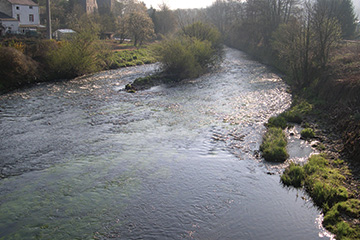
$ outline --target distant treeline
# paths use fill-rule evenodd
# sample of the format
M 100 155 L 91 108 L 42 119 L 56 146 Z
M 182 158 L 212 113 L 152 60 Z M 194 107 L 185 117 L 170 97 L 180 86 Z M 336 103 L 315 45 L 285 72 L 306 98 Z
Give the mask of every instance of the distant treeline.
M 293 86 L 300 89 L 311 85 L 313 81 L 320 77 L 329 62 L 329 57 L 331 52 L 341 39 L 354 39 L 356 27 L 354 9 L 351 0 L 317 0 L 309 1 L 287 0 L 249 0 L 242 2 L 230 0 L 226 1 L 217 0 L 212 6 L 207 9 L 207 16 L 226 37 L 227 44 L 247 51 L 276 67 L 286 73 Z

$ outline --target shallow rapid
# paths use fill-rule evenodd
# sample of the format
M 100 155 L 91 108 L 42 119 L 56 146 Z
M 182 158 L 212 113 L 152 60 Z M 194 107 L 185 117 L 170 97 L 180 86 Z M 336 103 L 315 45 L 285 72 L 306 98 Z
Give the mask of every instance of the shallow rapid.
M 271 239 L 329 239 L 321 226 L 321 215 L 304 192 L 283 187 L 279 181 L 279 174 L 269 174 L 274 166 L 264 163 L 257 152 L 267 119 L 289 107 L 291 98 L 281 78 L 265 66 L 250 59 L 243 53 L 233 49 L 226 49 L 226 56 L 221 66 L 213 73 L 175 85 L 163 85 L 132 94 L 120 90 L 137 77 L 145 76 L 157 71 L 157 64 L 102 72 L 94 75 L 63 82 L 46 83 L 0 96 L 0 239 Z

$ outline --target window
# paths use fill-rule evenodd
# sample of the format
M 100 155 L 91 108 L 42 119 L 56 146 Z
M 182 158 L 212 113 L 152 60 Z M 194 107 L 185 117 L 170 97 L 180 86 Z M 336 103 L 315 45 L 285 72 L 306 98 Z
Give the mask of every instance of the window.
M 20 14 L 17 14 L 17 20 L 20 21 Z
M 29 6 L 29 9 L 33 9 L 33 6 Z
M 34 22 L 34 15 L 33 14 L 29 14 L 29 22 Z
M 16 10 L 19 10 L 21 8 L 18 6 L 16 6 Z

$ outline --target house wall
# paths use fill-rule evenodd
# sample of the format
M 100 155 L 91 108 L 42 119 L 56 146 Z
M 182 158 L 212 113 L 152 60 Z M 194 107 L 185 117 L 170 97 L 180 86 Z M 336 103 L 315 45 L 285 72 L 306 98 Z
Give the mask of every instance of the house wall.
M 19 27 L 19 22 L 15 20 L 11 21 L 13 20 L 2 20 L 1 22 L 0 20 L 0 24 L 5 27 L 5 32 L 6 34 L 9 30 L 12 33 L 18 33 Z
M 20 18 L 20 25 L 38 25 L 40 24 L 39 13 L 39 7 L 37 6 L 19 5 L 15 4 L 13 5 L 12 6 L 12 14 L 11 16 L 16 19 L 18 19 L 18 15 Z M 33 20 L 35 21 L 30 21 L 29 15 L 33 15 Z
M 0 12 L 2 12 L 10 16 L 12 16 L 12 4 L 6 0 L 0 0 Z
M 87 14 L 94 13 L 96 10 L 97 12 L 98 7 L 97 2 L 96 0 L 82 0 L 82 4 L 85 9 L 85 11 Z

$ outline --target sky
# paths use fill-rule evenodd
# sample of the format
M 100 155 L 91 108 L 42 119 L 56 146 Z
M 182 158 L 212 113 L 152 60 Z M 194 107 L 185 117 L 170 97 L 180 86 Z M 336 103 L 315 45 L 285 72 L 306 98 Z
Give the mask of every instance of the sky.
M 163 3 L 164 3 L 172 9 L 175 10 L 180 8 L 184 9 L 193 8 L 205 8 L 211 5 L 215 0 L 140 0 L 145 3 L 148 8 L 150 8 L 151 5 L 154 8 L 158 8 L 159 5 Z
M 160 4 L 164 3 L 172 9 L 175 10 L 179 8 L 185 9 L 190 8 L 205 8 L 211 5 L 216 0 L 140 0 L 142 1 L 146 4 L 149 9 L 152 5 L 152 7 L 157 9 Z M 360 0 L 352 0 L 355 8 L 356 16 L 357 14 L 360 19 Z

